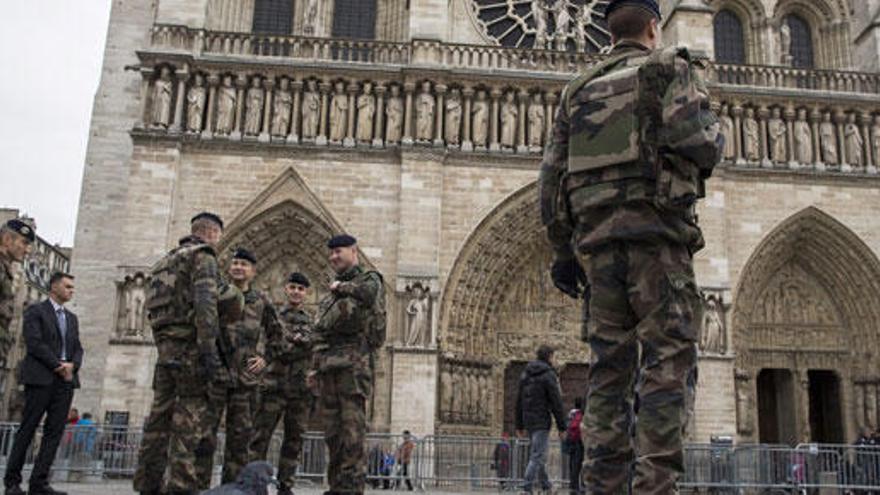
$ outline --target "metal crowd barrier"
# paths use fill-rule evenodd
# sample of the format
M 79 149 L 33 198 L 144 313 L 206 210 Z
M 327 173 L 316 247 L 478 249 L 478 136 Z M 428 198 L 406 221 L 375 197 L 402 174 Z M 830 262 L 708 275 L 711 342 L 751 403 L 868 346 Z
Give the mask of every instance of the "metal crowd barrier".
M 880 494 L 880 447 L 859 447 L 847 445 L 807 444 L 798 446 L 690 444 L 685 449 L 685 475 L 679 483 L 683 493 L 753 494 Z M 395 456 L 403 440 L 402 435 L 370 434 L 367 439 L 367 465 L 368 483 L 374 488 L 406 490 L 411 486 L 416 490 L 518 491 L 521 487 L 529 457 L 528 440 L 456 436 L 429 436 L 416 438 L 410 462 L 405 469 Z M 67 427 L 53 467 L 55 481 L 97 481 L 116 478 L 132 478 L 137 465 L 137 456 L 142 437 L 142 428 L 92 425 Z M 306 484 L 323 485 L 327 463 L 327 450 L 321 433 L 308 433 L 304 436 L 298 477 Z M 559 441 L 554 439 L 550 443 L 547 466 L 549 477 L 557 488 L 568 488 L 568 458 L 562 451 Z M 10 452 L 17 424 L 0 422 L 0 469 L 4 469 Z M 277 431 L 270 445 L 268 460 L 277 466 L 281 442 L 281 431 Z M 30 469 L 42 434 L 39 429 L 28 455 L 25 470 Z M 222 463 L 224 437 L 221 433 L 215 459 L 217 473 Z

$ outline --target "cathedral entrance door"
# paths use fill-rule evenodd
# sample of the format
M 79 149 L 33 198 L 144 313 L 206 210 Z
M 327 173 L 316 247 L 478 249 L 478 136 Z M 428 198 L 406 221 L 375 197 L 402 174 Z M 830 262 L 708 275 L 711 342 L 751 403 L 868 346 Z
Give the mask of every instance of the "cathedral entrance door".
M 516 422 L 516 405 L 519 389 L 519 380 L 528 362 L 520 361 L 509 362 L 505 370 L 504 377 L 504 418 L 503 431 L 512 435 L 516 434 L 515 428 Z
M 809 386 L 809 411 L 810 437 L 812 442 L 841 444 L 845 442 L 843 428 L 841 405 L 840 380 L 835 372 L 828 370 L 810 370 L 808 374 Z
M 575 399 L 578 397 L 585 400 L 587 390 L 589 365 L 578 363 L 568 363 L 563 366 L 560 375 L 560 382 L 564 411 L 567 414 L 574 406 Z
M 760 443 L 771 444 L 786 444 L 793 445 L 797 442 L 795 414 L 794 383 L 792 371 L 784 369 L 762 369 L 758 375 L 757 380 L 759 439 Z

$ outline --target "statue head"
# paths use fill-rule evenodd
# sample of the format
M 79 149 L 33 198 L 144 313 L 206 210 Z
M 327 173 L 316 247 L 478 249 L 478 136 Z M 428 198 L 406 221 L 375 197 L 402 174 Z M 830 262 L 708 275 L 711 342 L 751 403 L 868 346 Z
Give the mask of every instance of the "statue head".
M 260 76 L 254 76 L 251 81 L 251 84 L 253 88 L 259 88 L 260 86 L 261 80 Z
M 775 107 L 774 109 L 773 107 L 772 115 L 774 119 L 777 119 L 781 117 L 781 110 L 779 107 Z
M 480 89 L 477 93 L 477 99 L 480 100 L 485 100 L 486 98 L 486 92 L 484 89 Z
M 194 82 L 195 86 L 203 86 L 204 82 L 204 76 L 200 73 L 196 73 L 194 78 Z
M 749 108 L 746 109 L 746 117 L 750 119 L 754 118 L 755 113 L 754 108 L 749 107 Z
M 344 92 L 344 82 L 340 81 L 337 81 L 335 84 L 335 90 L 337 93 L 341 93 Z
M 876 125 L 880 126 L 880 115 L 876 115 L 874 119 L 875 125 Z
M 458 88 L 454 88 L 450 90 L 450 98 L 458 100 L 460 97 L 461 92 Z
M 289 79 L 285 77 L 282 77 L 280 81 L 280 88 L 283 90 L 287 90 L 289 87 Z
M 829 112 L 825 112 L 823 116 L 823 121 L 826 122 L 831 122 L 831 113 Z
M 847 118 L 847 122 L 851 124 L 855 124 L 856 122 L 856 114 L 854 113 L 850 113 Z
M 428 81 L 424 81 L 422 84 L 422 91 L 426 93 L 430 92 L 431 90 L 431 83 Z
M 309 79 L 307 82 L 307 86 L 309 91 L 316 91 L 317 87 L 317 81 L 313 79 Z
M 400 87 L 397 85 L 392 85 L 390 89 L 391 89 L 391 95 L 395 97 L 399 96 L 400 92 Z
M 161 69 L 160 74 L 160 78 L 164 80 L 169 80 L 171 77 L 171 69 L 167 66 L 163 66 Z
M 515 92 L 512 90 L 505 94 L 505 100 L 509 103 L 510 103 L 514 102 L 515 98 Z
M 533 94 L 532 99 L 534 103 L 540 104 L 542 101 L 542 96 L 540 92 Z
M 798 119 L 803 121 L 807 119 L 807 110 L 802 108 L 798 110 Z
M 364 93 L 367 94 L 371 93 L 372 89 L 372 83 L 368 81 L 364 83 L 363 90 Z
M 232 76 L 227 74 L 226 76 L 225 74 L 223 81 L 223 85 L 226 87 L 231 87 L 233 82 Z

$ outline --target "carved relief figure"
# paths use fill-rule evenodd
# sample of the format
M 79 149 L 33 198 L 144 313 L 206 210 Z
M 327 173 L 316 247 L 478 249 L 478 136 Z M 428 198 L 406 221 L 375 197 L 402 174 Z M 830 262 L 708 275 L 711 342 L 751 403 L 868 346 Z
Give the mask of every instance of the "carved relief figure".
M 450 92 L 449 96 L 446 101 L 445 128 L 445 139 L 447 144 L 455 146 L 460 145 L 460 132 L 462 117 L 462 106 L 461 93 L 459 89 L 453 88 Z
M 372 93 L 372 83 L 366 81 L 363 88 L 363 93 L 358 97 L 357 102 L 358 111 L 357 120 L 357 129 L 356 136 L 358 141 L 363 142 L 370 142 L 373 137 L 373 121 L 375 113 L 376 105 L 375 99 Z
M 233 85 L 232 76 L 226 75 L 223 80 L 223 82 L 217 93 L 217 114 L 216 131 L 218 134 L 227 135 L 231 133 L 234 126 L 236 101 L 237 99 L 236 90 Z
M 171 112 L 173 91 L 170 67 L 163 66 L 160 72 L 160 76 L 154 83 L 152 114 L 152 126 L 167 129 L 171 121 Z
M 791 53 L 791 30 L 787 22 L 782 21 L 779 32 L 780 44 L 780 62 L 784 65 L 790 65 L 792 56 Z
M 555 48 L 558 50 L 566 50 L 565 42 L 571 31 L 571 23 L 572 19 L 568 9 L 568 0 L 556 0 L 552 7 L 554 13 L 556 29 L 555 34 Z
M 503 148 L 513 148 L 515 144 L 517 128 L 518 110 L 515 100 L 515 92 L 509 91 L 505 96 L 505 100 L 501 107 L 501 137 L 500 142 Z
M 725 143 L 723 151 L 723 157 L 727 160 L 732 160 L 736 158 L 735 145 L 734 122 L 731 116 L 729 114 L 728 107 L 725 103 L 722 107 L 719 118 L 721 124 L 720 129 L 722 134 L 725 138 Z
M 417 106 L 416 140 L 423 142 L 430 142 L 433 138 L 433 122 L 436 103 L 431 91 L 431 83 L 426 81 L 422 85 L 422 90 L 417 99 Z
M 880 115 L 875 117 L 874 124 L 872 130 L 872 145 L 874 160 L 875 165 L 880 165 Z
M 479 424 L 480 411 L 483 407 L 480 403 L 480 386 L 478 376 L 477 377 L 478 370 L 472 370 L 468 379 L 469 387 L 468 385 L 469 397 L 469 412 L 470 422 L 474 424 Z
M 796 156 L 796 160 L 801 163 L 806 164 L 812 163 L 814 159 L 813 150 L 812 133 L 810 124 L 807 120 L 807 111 L 801 108 L 798 112 L 798 119 L 794 126 L 794 137 Z
M 742 372 L 738 372 L 736 382 L 737 428 L 739 432 L 747 434 L 752 432 L 753 428 L 752 407 L 749 390 L 750 382 Z
M 528 118 L 528 144 L 533 149 L 541 147 L 545 128 L 546 114 L 540 93 L 536 93 L 532 96 L 532 100 L 528 108 L 527 114 Z
M 487 100 L 487 95 L 485 90 L 479 90 L 476 95 L 476 99 L 473 104 L 472 114 L 473 118 L 472 124 L 473 138 L 474 145 L 485 147 L 487 144 L 489 116 L 489 103 Z
M 781 118 L 781 108 L 774 108 L 771 117 L 768 122 L 768 131 L 771 154 L 771 158 L 774 162 L 783 163 L 788 161 L 786 145 L 786 127 L 785 123 Z
M 447 367 L 442 371 L 441 386 L 441 398 L 440 403 L 441 417 L 449 423 L 454 404 L 453 403 L 452 377 L 450 369 Z
M 831 114 L 826 112 L 820 125 L 819 134 L 820 132 L 820 143 L 822 150 L 822 158 L 825 164 L 835 164 L 838 162 L 837 145 L 837 140 L 835 126 L 831 121 Z
M 462 368 L 453 368 L 452 372 L 453 384 L 453 403 L 451 408 L 453 420 L 459 423 L 466 413 L 467 406 L 465 402 L 466 392 L 466 383 Z
M 430 305 L 427 290 L 420 285 L 416 285 L 412 290 L 412 297 L 408 303 L 406 308 L 408 333 L 405 342 L 407 346 L 420 346 L 426 343 L 428 333 L 430 329 L 429 313 Z
M 303 95 L 302 122 L 302 133 L 304 138 L 314 140 L 318 133 L 318 128 L 320 116 L 320 110 L 321 98 L 317 86 L 317 80 L 308 80 L 306 84 L 306 89 Z
M 862 150 L 864 142 L 859 129 L 856 123 L 856 115 L 851 113 L 848 117 L 844 132 L 846 145 L 847 161 L 852 167 L 862 167 L 864 163 Z
M 755 112 L 753 108 L 748 108 L 743 122 L 743 142 L 745 158 L 749 161 L 756 162 L 760 160 L 760 128 L 755 116 Z
M 548 32 L 548 12 L 546 4 L 543 0 L 531 1 L 532 16 L 535 22 L 535 43 L 534 47 L 538 49 L 545 49 L 547 44 Z
M 304 34 L 313 36 L 317 34 L 318 28 L 317 24 L 318 20 L 319 4 L 320 0 L 308 0 L 304 16 Z
M 386 111 L 387 124 L 386 133 L 386 142 L 391 143 L 396 143 L 401 140 L 404 109 L 403 99 L 400 95 L 400 87 L 394 84 L 390 89 L 390 95 L 387 102 Z
M 340 142 L 344 139 L 346 131 L 347 117 L 349 106 L 348 97 L 345 93 L 344 82 L 338 81 L 334 85 L 335 90 L 332 97 L 330 105 L 330 123 L 329 140 L 332 142 Z
M 290 125 L 291 113 L 293 97 L 289 88 L 290 81 L 285 77 L 280 79 L 280 86 L 274 95 L 273 108 L 273 112 L 271 128 L 271 135 L 278 137 L 283 137 L 287 135 Z
M 258 76 L 254 76 L 251 81 L 251 86 L 248 90 L 246 98 L 246 112 L 244 130 L 245 135 L 259 135 L 261 128 L 262 114 L 264 98 L 264 93 L 261 87 L 261 78 Z
M 118 333 L 119 336 L 136 336 L 140 337 L 144 336 L 145 314 L 146 286 L 146 281 L 143 273 L 138 273 L 131 277 L 126 277 L 125 282 L 121 286 L 121 312 Z
M 702 326 L 701 347 L 703 351 L 711 353 L 724 353 L 724 326 L 718 301 L 714 298 L 709 298 L 706 302 L 706 306 L 703 319 Z
M 187 94 L 187 130 L 191 132 L 200 132 L 202 129 L 202 123 L 206 99 L 206 90 L 204 86 L 204 78 L 202 74 L 196 73 L 194 79 L 194 81 Z

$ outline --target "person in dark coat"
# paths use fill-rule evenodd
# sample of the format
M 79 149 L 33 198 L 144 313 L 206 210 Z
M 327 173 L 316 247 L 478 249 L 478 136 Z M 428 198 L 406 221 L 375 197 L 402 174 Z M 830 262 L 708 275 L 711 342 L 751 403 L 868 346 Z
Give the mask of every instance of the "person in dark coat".
M 554 349 L 546 345 L 541 345 L 537 351 L 536 360 L 528 363 L 520 379 L 516 408 L 516 428 L 519 436 L 525 436 L 527 431 L 530 439 L 530 453 L 528 465 L 526 469 L 524 490 L 530 494 L 537 479 L 541 485 L 540 489 L 546 491 L 553 488 L 546 470 L 546 462 L 550 430 L 554 419 L 561 438 L 567 429 L 557 374 L 552 365 Z

